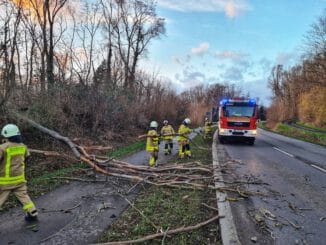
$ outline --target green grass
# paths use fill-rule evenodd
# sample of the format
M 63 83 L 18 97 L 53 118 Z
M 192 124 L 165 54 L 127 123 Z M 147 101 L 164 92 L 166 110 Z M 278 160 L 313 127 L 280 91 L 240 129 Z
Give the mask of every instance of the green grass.
M 270 130 L 266 127 L 266 121 L 259 121 L 258 126 L 258 127 L 266 130 Z
M 322 133 L 313 132 L 307 131 L 301 129 L 295 128 L 285 124 L 279 123 L 276 128 L 275 131 L 283 135 L 295 138 L 313 143 L 318 144 L 325 146 L 326 146 L 326 135 Z
M 324 128 L 320 128 L 310 124 L 299 122 L 295 123 L 300 126 L 301 126 L 315 130 L 321 131 L 326 133 L 326 129 Z
M 211 190 L 188 190 L 176 188 L 150 186 L 138 195 L 134 203 L 137 209 L 142 211 L 147 218 L 142 217 L 135 209 L 131 207 L 126 211 L 120 217 L 110 228 L 99 237 L 98 242 L 129 240 L 140 238 L 158 232 L 152 224 L 153 223 L 165 231 L 178 228 L 184 226 L 194 225 L 210 218 L 217 214 L 213 211 L 206 208 L 201 203 L 205 203 L 211 206 L 216 206 L 215 192 Z M 217 221 L 200 229 L 189 232 L 182 233 L 165 238 L 166 244 L 220 244 L 217 226 Z M 211 141 L 204 140 L 202 136 L 197 136 L 192 145 L 192 152 L 194 156 L 194 160 L 199 161 L 203 164 L 210 165 L 212 161 L 211 156 Z M 141 244 L 163 244 L 162 239 L 151 240 Z M 189 162 L 187 159 L 180 160 L 175 157 L 170 162 Z M 200 148 L 194 147 L 199 145 Z
M 145 144 L 147 143 L 143 140 L 141 141 L 137 141 L 131 144 L 115 149 L 112 151 L 108 153 L 109 157 L 114 158 L 118 158 L 123 157 L 138 151 L 146 149 L 145 148 Z

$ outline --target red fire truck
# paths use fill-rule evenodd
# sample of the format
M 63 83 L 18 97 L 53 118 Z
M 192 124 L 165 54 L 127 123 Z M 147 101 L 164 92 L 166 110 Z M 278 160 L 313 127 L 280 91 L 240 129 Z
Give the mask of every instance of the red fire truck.
M 219 141 L 223 144 L 227 139 L 247 141 L 251 146 L 254 144 L 255 138 L 257 134 L 257 123 L 258 107 L 257 103 L 255 99 L 241 98 L 233 98 L 229 99 L 223 99 L 220 101 L 219 108 L 218 136 Z

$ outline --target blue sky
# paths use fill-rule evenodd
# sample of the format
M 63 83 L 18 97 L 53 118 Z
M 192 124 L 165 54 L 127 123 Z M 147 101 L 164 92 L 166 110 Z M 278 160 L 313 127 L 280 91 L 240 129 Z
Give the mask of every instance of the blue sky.
M 174 89 L 179 92 L 197 85 L 229 82 L 235 84 L 245 92 L 249 92 L 251 97 L 259 97 L 263 104 L 268 105 L 271 93 L 267 86 L 267 79 L 274 64 L 283 64 L 286 68 L 298 62 L 303 52 L 304 36 L 326 7 L 326 0 L 157 0 L 157 9 L 158 15 L 166 19 L 166 34 L 159 39 L 153 41 L 149 49 L 148 57 L 141 65 L 147 69 L 154 71 L 164 78 L 163 80 L 171 83 Z

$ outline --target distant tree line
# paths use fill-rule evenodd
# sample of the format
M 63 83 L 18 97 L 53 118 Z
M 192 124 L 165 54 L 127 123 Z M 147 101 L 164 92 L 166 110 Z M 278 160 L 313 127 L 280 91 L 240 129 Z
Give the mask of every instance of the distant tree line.
M 288 69 L 284 69 L 283 65 L 276 65 L 272 70 L 269 80 L 269 85 L 272 90 L 273 94 L 272 104 L 267 112 L 267 119 L 270 124 L 274 124 L 278 122 L 289 120 L 299 120 L 305 123 L 309 123 L 321 127 L 326 127 L 326 9 L 323 14 L 311 27 L 311 30 L 305 35 L 304 54 L 300 63 Z
M 167 119 L 178 125 L 185 117 L 194 118 L 194 122 L 200 123 L 205 112 L 223 95 L 233 96 L 239 93 L 233 86 L 226 84 L 218 84 L 193 88 L 179 95 L 168 86 L 170 85 L 156 74 L 143 71 L 139 67 L 139 61 L 147 56 L 149 43 L 165 34 L 165 20 L 157 15 L 155 0 L 132 0 L 128 1 L 110 0 L 80 1 L 81 6 L 73 6 L 73 1 L 61 0 L 1 0 L 0 5 L 0 108 L 2 115 L 0 121 L 2 125 L 12 120 L 10 111 L 15 110 L 50 128 L 72 134 L 99 134 L 109 138 L 114 137 L 121 132 L 132 132 L 137 129 L 143 129 L 148 126 L 150 120 L 162 121 Z

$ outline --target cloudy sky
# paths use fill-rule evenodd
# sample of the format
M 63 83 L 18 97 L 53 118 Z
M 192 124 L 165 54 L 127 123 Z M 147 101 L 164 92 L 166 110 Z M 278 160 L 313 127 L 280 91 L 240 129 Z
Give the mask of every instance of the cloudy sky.
M 229 82 L 235 84 L 245 92 L 249 92 L 252 97 L 260 97 L 261 102 L 267 106 L 269 102 L 270 92 L 267 86 L 267 79 L 274 64 L 283 64 L 286 68 L 297 63 L 303 51 L 304 36 L 326 7 L 326 0 L 157 0 L 157 13 L 166 20 L 167 33 L 158 40 L 154 40 L 150 47 L 148 58 L 143 62 L 142 66 L 158 73 L 169 81 L 178 92 L 197 85 Z

